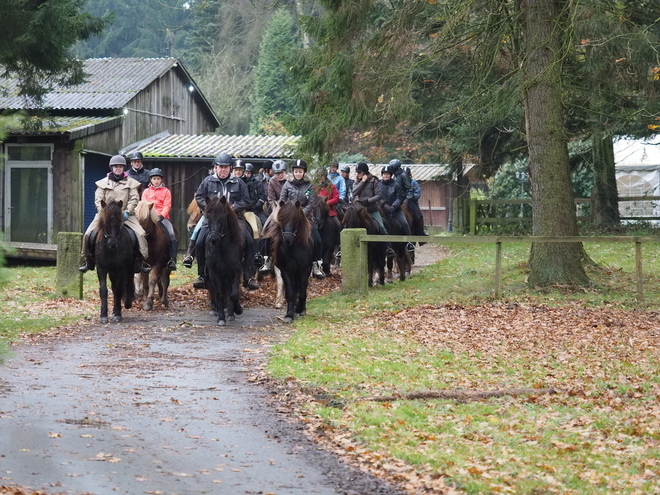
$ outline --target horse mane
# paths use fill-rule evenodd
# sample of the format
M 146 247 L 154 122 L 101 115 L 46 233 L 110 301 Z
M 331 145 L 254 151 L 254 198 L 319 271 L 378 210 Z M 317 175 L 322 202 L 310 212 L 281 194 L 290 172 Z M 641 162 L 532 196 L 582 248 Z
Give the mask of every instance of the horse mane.
M 306 217 L 302 208 L 299 203 L 288 202 L 284 203 L 280 202 L 280 207 L 277 216 L 277 222 L 280 226 L 291 225 L 293 224 L 298 226 L 298 236 L 303 243 L 307 244 L 311 242 L 311 223 Z
M 228 232 L 232 241 L 238 243 L 243 247 L 243 239 L 241 227 L 238 221 L 238 217 L 231 205 L 227 203 L 225 197 L 219 198 L 215 196 L 211 198 L 207 198 L 207 204 L 205 210 L 207 221 L 219 216 L 226 215 Z
M 149 222 L 149 221 L 157 225 L 159 218 L 158 214 L 153 207 L 154 203 L 152 202 L 140 200 L 136 208 L 135 213 L 137 219 L 140 224 L 145 224 Z
M 188 227 L 194 227 L 202 215 L 202 213 L 197 202 L 195 198 L 190 202 L 187 208 L 187 212 L 190 216 L 189 217 L 188 224 L 187 222 Z

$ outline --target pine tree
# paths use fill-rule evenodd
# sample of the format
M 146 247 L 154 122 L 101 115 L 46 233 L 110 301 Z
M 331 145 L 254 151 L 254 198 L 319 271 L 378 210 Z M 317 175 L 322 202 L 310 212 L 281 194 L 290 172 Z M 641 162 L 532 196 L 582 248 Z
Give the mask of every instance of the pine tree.
M 10 76 L 16 77 L 19 82 L 19 94 L 33 101 L 30 107 L 40 106 L 44 95 L 56 84 L 65 86 L 79 84 L 84 81 L 83 62 L 70 53 L 70 49 L 80 40 L 101 32 L 107 22 L 107 18 L 96 18 L 83 10 L 83 0 L 0 0 L 0 18 L 2 26 L 0 33 L 0 63 L 5 77 Z
M 269 134 L 269 127 L 285 128 L 296 112 L 295 101 L 295 89 L 292 82 L 291 69 L 294 55 L 302 46 L 298 31 L 295 25 L 293 16 L 286 9 L 280 9 L 274 13 L 264 35 L 260 46 L 258 62 L 253 74 L 254 82 L 252 97 L 252 109 L 251 134 Z

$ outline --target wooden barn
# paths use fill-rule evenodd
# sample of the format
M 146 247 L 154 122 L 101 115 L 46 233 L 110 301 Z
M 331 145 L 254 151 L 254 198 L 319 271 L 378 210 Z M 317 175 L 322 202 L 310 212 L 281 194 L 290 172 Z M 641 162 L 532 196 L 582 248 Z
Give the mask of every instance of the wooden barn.
M 85 60 L 86 83 L 71 88 L 57 88 L 46 95 L 44 105 L 49 117 L 42 120 L 40 129 L 35 125 L 12 130 L 2 143 L 2 158 L 0 181 L 0 229 L 11 246 L 16 248 L 19 256 L 51 259 L 55 257 L 57 233 L 61 231 L 83 232 L 95 213 L 93 202 L 94 182 L 108 173 L 109 158 L 130 145 L 166 132 L 174 134 L 193 135 L 214 132 L 220 124 L 208 102 L 180 61 L 174 58 L 106 58 Z M 25 101 L 17 96 L 15 81 L 1 80 L 0 87 L 8 91 L 0 97 L 0 109 L 14 111 L 25 109 Z
M 421 192 L 419 204 L 425 220 L 425 226 L 434 227 L 430 230 L 453 231 L 452 227 L 454 214 L 453 207 L 456 199 L 469 193 L 470 184 L 468 177 L 469 173 L 475 166 L 468 164 L 464 166 L 462 174 L 457 177 L 450 174 L 448 165 L 442 164 L 403 164 L 404 168 L 409 167 L 413 178 L 420 184 Z M 380 178 L 382 168 L 388 164 L 369 164 L 370 173 Z M 348 164 L 351 168 L 351 178 L 355 179 L 355 164 Z

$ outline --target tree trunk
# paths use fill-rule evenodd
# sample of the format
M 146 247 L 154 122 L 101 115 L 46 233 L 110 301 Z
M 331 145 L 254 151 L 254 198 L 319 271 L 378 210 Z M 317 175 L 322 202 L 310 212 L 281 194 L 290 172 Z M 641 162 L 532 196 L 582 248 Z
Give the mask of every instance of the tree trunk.
M 612 136 L 608 133 L 602 132 L 595 132 L 592 136 L 592 148 L 594 179 L 594 191 L 592 204 L 593 212 L 593 225 L 600 227 L 609 228 L 618 226 L 620 222 L 617 185 L 616 181 L 613 142 Z
M 570 174 L 567 138 L 564 132 L 564 114 L 561 96 L 562 60 L 562 43 L 567 6 L 565 0 L 521 0 L 526 57 L 523 69 L 524 100 L 531 190 L 533 209 L 533 234 L 541 236 L 577 236 L 578 232 Z M 529 286 L 540 286 L 556 284 L 589 285 L 589 280 L 581 263 L 583 250 L 581 243 L 534 243 L 531 248 Z

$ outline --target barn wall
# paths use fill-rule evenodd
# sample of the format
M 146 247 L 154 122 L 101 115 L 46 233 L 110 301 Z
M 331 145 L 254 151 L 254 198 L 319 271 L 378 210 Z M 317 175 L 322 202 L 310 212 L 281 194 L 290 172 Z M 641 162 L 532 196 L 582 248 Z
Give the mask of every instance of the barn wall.
M 201 134 L 214 131 L 214 125 L 209 116 L 199 104 L 198 99 L 187 89 L 185 81 L 175 71 L 171 70 L 155 81 L 133 98 L 127 105 L 128 112 L 125 117 L 122 140 L 124 146 L 142 140 L 159 133 L 167 131 L 173 134 Z

